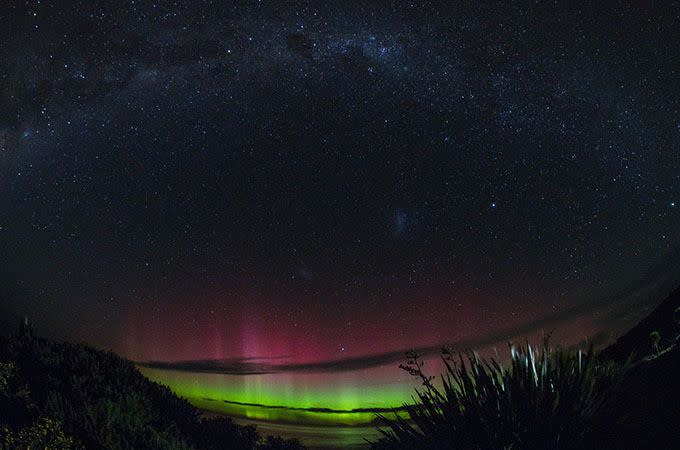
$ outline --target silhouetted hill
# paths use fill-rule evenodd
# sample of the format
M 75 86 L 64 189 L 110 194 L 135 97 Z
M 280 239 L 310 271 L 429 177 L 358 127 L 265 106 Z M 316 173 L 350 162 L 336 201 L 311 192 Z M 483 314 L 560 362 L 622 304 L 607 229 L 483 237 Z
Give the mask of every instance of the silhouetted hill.
M 621 336 L 612 344 L 600 353 L 601 358 L 614 360 L 622 362 L 632 354 L 634 359 L 637 360 L 655 352 L 652 333 L 658 333 L 659 340 L 655 347 L 662 349 L 666 348 L 675 342 L 680 331 L 680 287 L 674 291 L 647 316 L 625 334 Z
M 35 337 L 25 324 L 17 334 L 0 338 L 0 449 L 35 448 L 66 449 L 78 448 L 99 449 L 295 449 L 302 448 L 298 442 L 269 437 L 263 439 L 253 427 L 237 425 L 227 418 L 201 418 L 197 410 L 186 401 L 177 397 L 168 389 L 145 378 L 132 363 L 112 353 L 99 351 L 82 344 L 58 343 Z M 631 366 L 609 396 L 603 419 L 596 421 L 593 446 L 601 450 L 618 448 L 678 448 L 677 416 L 680 411 L 680 348 L 678 344 L 680 293 L 678 288 L 648 316 L 598 355 L 599 360 L 611 360 L 621 364 L 634 354 Z
M 678 428 L 678 418 L 680 414 L 680 347 L 675 344 L 658 354 L 642 359 L 631 368 L 615 391 L 609 409 L 609 420 L 603 425 L 602 440 L 598 445 L 598 449 L 663 449 L 680 448 L 680 428 Z
M 622 363 L 631 356 L 632 365 L 613 394 L 609 410 L 610 419 L 602 427 L 603 441 L 599 448 L 661 449 L 680 448 L 680 430 L 677 425 L 680 415 L 680 346 L 678 340 L 680 333 L 680 288 L 674 291 L 650 314 L 600 353 L 600 358 L 613 360 Z M 658 333 L 656 339 L 653 333 Z
M 25 326 L 18 334 L 8 337 L 0 337 L 0 449 L 28 448 L 147 449 L 297 449 L 302 447 L 295 441 L 287 441 L 277 438 L 262 438 L 253 427 L 240 426 L 225 418 L 201 419 L 197 410 L 186 401 L 177 397 L 168 389 L 145 378 L 132 363 L 112 353 L 99 351 L 82 344 L 58 343 L 35 337 Z

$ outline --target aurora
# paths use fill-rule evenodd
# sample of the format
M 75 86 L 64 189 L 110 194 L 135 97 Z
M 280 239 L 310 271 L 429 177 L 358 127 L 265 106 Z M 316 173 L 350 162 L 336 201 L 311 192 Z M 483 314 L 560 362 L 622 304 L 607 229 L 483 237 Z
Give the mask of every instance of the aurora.
M 401 368 L 411 351 L 421 356 L 431 377 L 442 373 L 441 349 L 474 353 L 503 362 L 509 344 L 551 341 L 570 351 L 605 348 L 646 316 L 680 281 L 680 45 L 680 16 L 674 2 L 599 2 L 586 8 L 572 2 L 335 2 L 108 0 L 58 2 L 3 0 L 0 19 L 0 331 L 30 323 L 40 337 L 58 342 L 79 343 L 118 355 L 192 411 L 197 420 L 256 422 L 276 435 L 300 438 L 336 427 L 348 436 L 359 428 L 374 430 L 378 414 L 403 414 L 423 383 Z
M 205 374 L 142 368 L 142 372 L 152 380 L 164 384 L 199 408 L 211 412 L 258 420 L 311 425 L 339 425 L 346 426 L 367 425 L 373 423 L 376 413 L 390 411 L 409 401 L 415 384 L 406 379 L 386 376 L 385 368 L 363 371 L 359 374 L 287 375 L 282 374 L 245 376 Z M 372 379 L 380 382 L 365 382 Z

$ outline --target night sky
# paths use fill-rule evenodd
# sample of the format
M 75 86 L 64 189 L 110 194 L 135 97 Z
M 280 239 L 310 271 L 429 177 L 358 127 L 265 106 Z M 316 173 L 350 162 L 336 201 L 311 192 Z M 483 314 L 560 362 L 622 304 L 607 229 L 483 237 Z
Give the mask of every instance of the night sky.
M 234 2 L 60 2 L 7 0 L 0 7 L 0 309 L 8 324 L 26 313 L 45 336 L 87 342 L 137 360 L 285 357 L 294 363 L 350 358 L 462 340 L 471 343 L 504 332 L 554 331 L 560 339 L 576 341 L 629 326 L 659 299 L 646 294 L 630 301 L 619 294 L 675 275 L 680 235 L 680 5 L 676 2 L 607 2 L 575 8 L 551 2 L 517 2 L 494 6 L 478 2 L 344 3 Z

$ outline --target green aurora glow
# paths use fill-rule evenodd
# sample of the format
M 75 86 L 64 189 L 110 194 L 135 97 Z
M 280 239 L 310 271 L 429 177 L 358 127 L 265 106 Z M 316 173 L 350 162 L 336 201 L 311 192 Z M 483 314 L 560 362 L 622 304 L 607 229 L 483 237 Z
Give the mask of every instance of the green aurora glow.
M 413 386 L 398 380 L 390 380 L 379 383 L 358 383 L 358 376 L 345 373 L 329 375 L 272 374 L 243 376 L 199 373 L 143 368 L 141 372 L 151 380 L 167 386 L 176 394 L 185 398 L 196 407 L 210 412 L 248 419 L 274 422 L 316 425 L 360 426 L 373 423 L 377 412 L 398 408 L 411 400 Z

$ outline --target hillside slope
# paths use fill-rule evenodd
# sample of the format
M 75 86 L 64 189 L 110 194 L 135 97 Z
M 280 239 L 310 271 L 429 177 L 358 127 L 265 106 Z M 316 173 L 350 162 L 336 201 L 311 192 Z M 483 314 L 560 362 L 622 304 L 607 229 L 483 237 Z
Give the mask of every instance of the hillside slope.
M 680 331 L 680 288 L 674 291 L 651 313 L 599 354 L 600 358 L 612 360 L 622 363 L 630 358 L 632 365 L 613 394 L 609 408 L 609 419 L 602 425 L 603 442 L 599 443 L 599 449 L 616 448 L 677 448 L 680 444 L 680 432 L 677 419 L 680 415 L 680 347 L 679 343 Z
M 600 357 L 622 362 L 632 354 L 634 359 L 640 359 L 658 350 L 666 348 L 674 343 L 680 331 L 680 287 L 674 291 L 647 316 L 631 329 L 600 353 Z M 651 334 L 658 333 L 658 343 L 654 343 Z
M 0 448 L 20 448 L 157 449 L 297 449 L 302 447 L 295 441 L 287 441 L 277 438 L 262 438 L 253 427 L 238 426 L 226 418 L 201 419 L 195 408 L 186 401 L 177 397 L 168 389 L 145 378 L 132 363 L 112 353 L 99 351 L 81 344 L 58 343 L 35 337 L 26 327 L 19 334 L 9 337 L 0 337 Z

